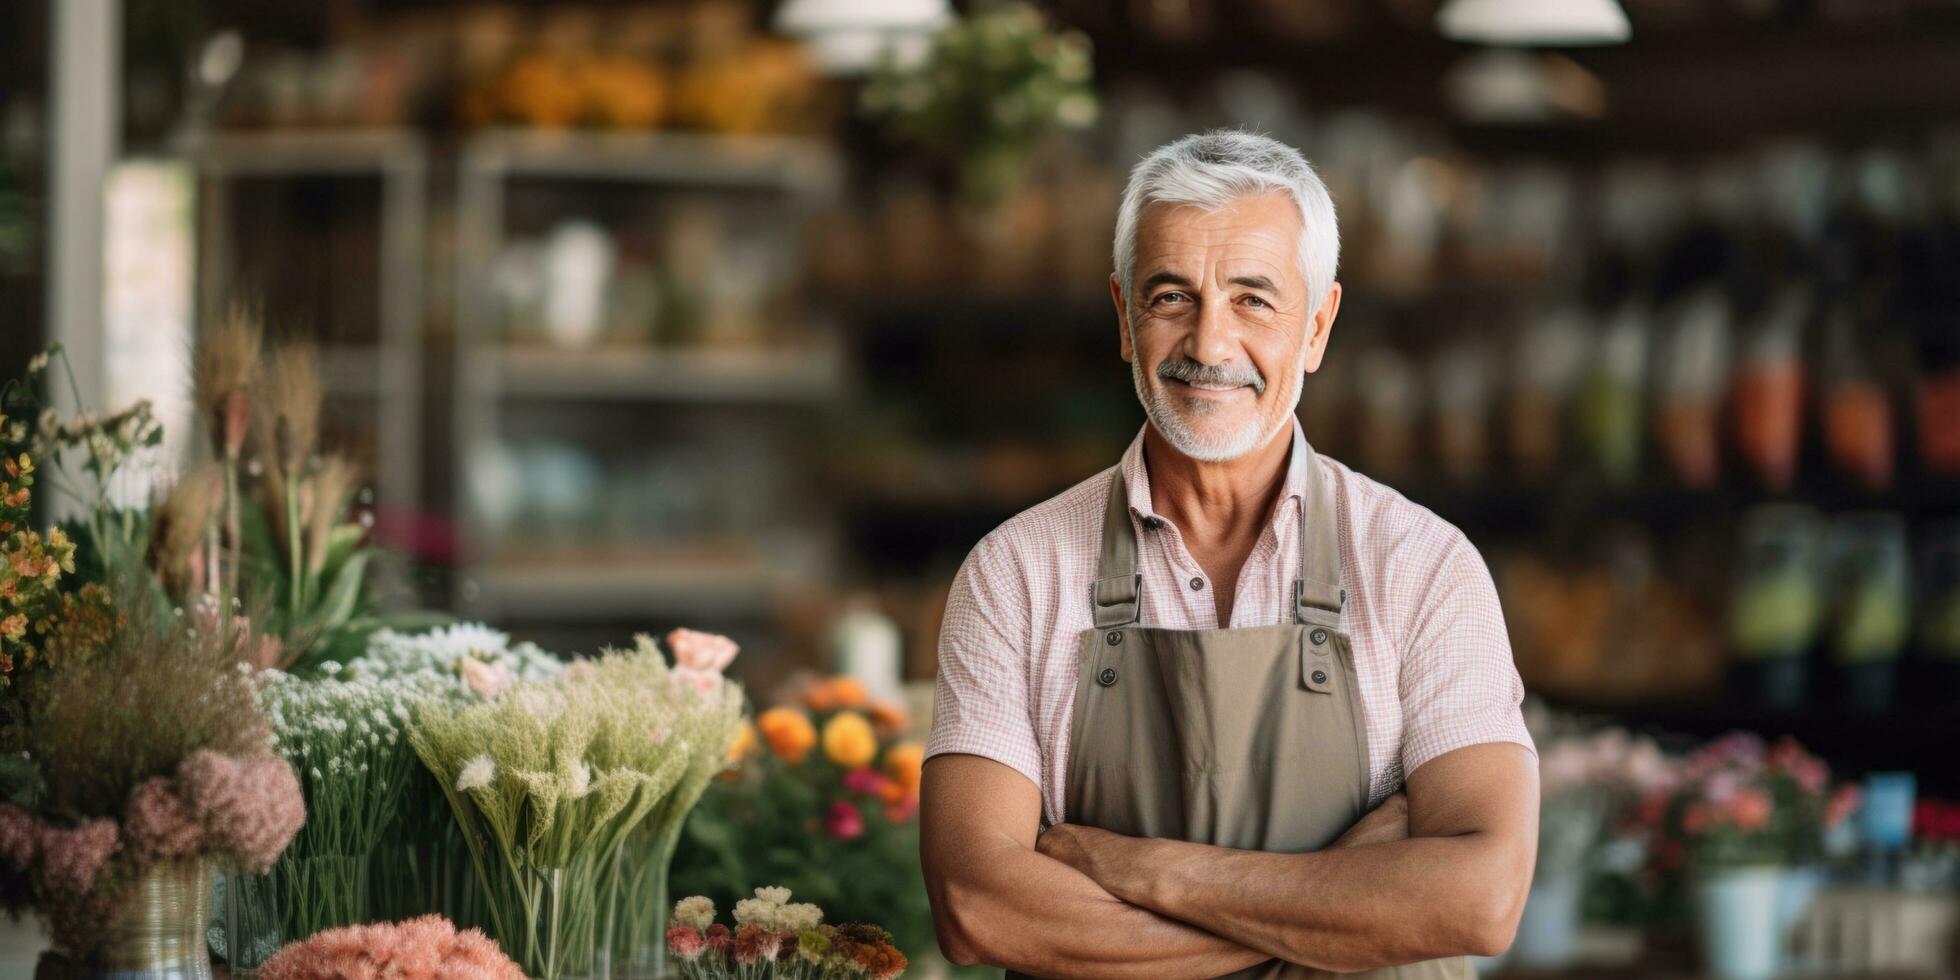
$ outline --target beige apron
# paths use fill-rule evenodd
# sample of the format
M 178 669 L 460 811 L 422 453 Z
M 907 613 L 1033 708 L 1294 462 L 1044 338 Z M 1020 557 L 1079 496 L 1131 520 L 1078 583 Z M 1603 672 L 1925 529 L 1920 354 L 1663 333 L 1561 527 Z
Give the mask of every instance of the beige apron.
M 1296 434 L 1290 466 L 1305 482 L 1301 505 L 1301 577 L 1293 583 L 1293 624 L 1206 630 L 1179 630 L 1139 627 L 1140 588 L 1134 533 L 1120 467 L 1113 472 L 1093 598 L 1096 626 L 1082 634 L 1067 773 L 1065 819 L 1119 833 L 1271 852 L 1306 852 L 1325 848 L 1365 814 L 1370 789 L 1366 737 L 1353 652 L 1340 618 L 1344 601 L 1335 509 L 1314 451 Z M 1350 975 L 1398 979 L 1474 977 L 1468 958 L 1457 957 Z M 1231 975 L 1246 978 L 1297 978 L 1335 975 L 1275 959 Z

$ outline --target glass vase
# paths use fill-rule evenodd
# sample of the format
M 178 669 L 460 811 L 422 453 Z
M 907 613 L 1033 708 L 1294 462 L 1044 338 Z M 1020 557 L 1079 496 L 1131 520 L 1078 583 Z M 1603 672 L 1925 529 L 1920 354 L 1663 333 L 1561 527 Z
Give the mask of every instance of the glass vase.
M 354 855 L 327 855 L 283 859 L 273 868 L 272 876 L 277 883 L 280 921 L 287 940 L 302 940 L 326 929 L 373 922 L 370 898 L 370 854 Z
M 278 883 L 272 875 L 228 871 L 218 877 L 215 893 L 216 914 L 208 932 L 209 950 L 225 961 L 229 975 L 250 977 L 285 942 Z
M 76 958 L 75 976 L 84 980 L 209 980 L 213 974 L 204 932 L 209 917 L 212 870 L 207 860 L 161 862 L 145 870 L 133 883 L 123 904 L 101 935 L 100 941 L 87 953 Z
M 658 835 L 635 835 L 620 849 L 619 858 L 621 893 L 614 946 L 617 959 L 623 965 L 622 978 L 626 980 L 664 980 L 672 972 L 665 935 L 672 908 L 669 892 L 669 874 L 680 827 L 677 822 L 671 829 Z

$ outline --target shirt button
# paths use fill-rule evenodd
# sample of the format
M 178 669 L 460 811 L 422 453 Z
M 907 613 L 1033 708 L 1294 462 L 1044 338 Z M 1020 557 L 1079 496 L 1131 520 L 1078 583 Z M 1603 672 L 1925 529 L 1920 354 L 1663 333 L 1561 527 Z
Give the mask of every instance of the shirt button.
M 1311 631 L 1309 639 L 1313 645 L 1321 645 L 1327 642 L 1328 634 L 1326 630 L 1322 628 L 1316 628 Z
M 1325 671 L 1321 670 L 1314 670 L 1311 675 L 1312 681 L 1317 684 L 1324 684 L 1327 680 L 1327 675 Z
M 1199 590 L 1203 588 L 1204 583 L 1202 578 L 1195 577 L 1190 580 L 1190 587 L 1194 590 Z
M 1162 528 L 1164 523 L 1160 518 L 1153 516 L 1144 518 L 1143 523 L 1146 528 L 1152 530 L 1158 530 Z
M 1111 646 L 1120 644 L 1122 640 L 1122 636 L 1121 632 L 1112 630 L 1106 634 L 1106 642 Z
M 1117 681 L 1117 673 L 1115 669 L 1111 667 L 1105 667 L 1099 673 L 1097 677 L 1098 682 L 1103 686 L 1111 686 Z

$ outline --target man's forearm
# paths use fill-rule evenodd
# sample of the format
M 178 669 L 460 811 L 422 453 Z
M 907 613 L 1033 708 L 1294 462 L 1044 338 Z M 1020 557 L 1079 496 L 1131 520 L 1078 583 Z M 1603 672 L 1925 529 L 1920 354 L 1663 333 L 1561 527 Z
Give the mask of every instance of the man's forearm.
M 957 935 L 941 939 L 966 948 L 947 950 L 956 960 L 981 962 L 1044 977 L 1213 977 L 1265 961 L 1271 957 L 1199 927 L 1123 902 L 1081 872 L 1061 862 L 1018 847 L 1004 848 L 983 858 L 991 867 L 979 882 L 942 897 L 941 905 L 956 910 Z
M 1345 972 L 1464 954 L 1494 955 L 1506 941 L 1516 910 L 1505 883 L 1529 874 L 1514 867 L 1504 848 L 1476 833 L 1450 837 L 1429 837 L 1301 854 L 1276 854 L 1157 839 L 1132 839 L 1109 867 L 1127 869 L 1097 879 L 1116 897 L 1278 957 L 1317 968 Z

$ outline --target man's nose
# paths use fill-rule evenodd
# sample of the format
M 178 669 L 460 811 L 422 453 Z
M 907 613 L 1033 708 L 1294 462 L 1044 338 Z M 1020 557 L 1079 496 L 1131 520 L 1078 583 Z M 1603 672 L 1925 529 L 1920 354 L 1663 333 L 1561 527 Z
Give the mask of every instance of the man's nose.
M 1188 357 L 1203 364 L 1216 365 L 1230 361 L 1238 350 L 1233 328 L 1224 300 L 1205 296 L 1200 302 L 1191 331 L 1186 337 L 1185 352 Z

